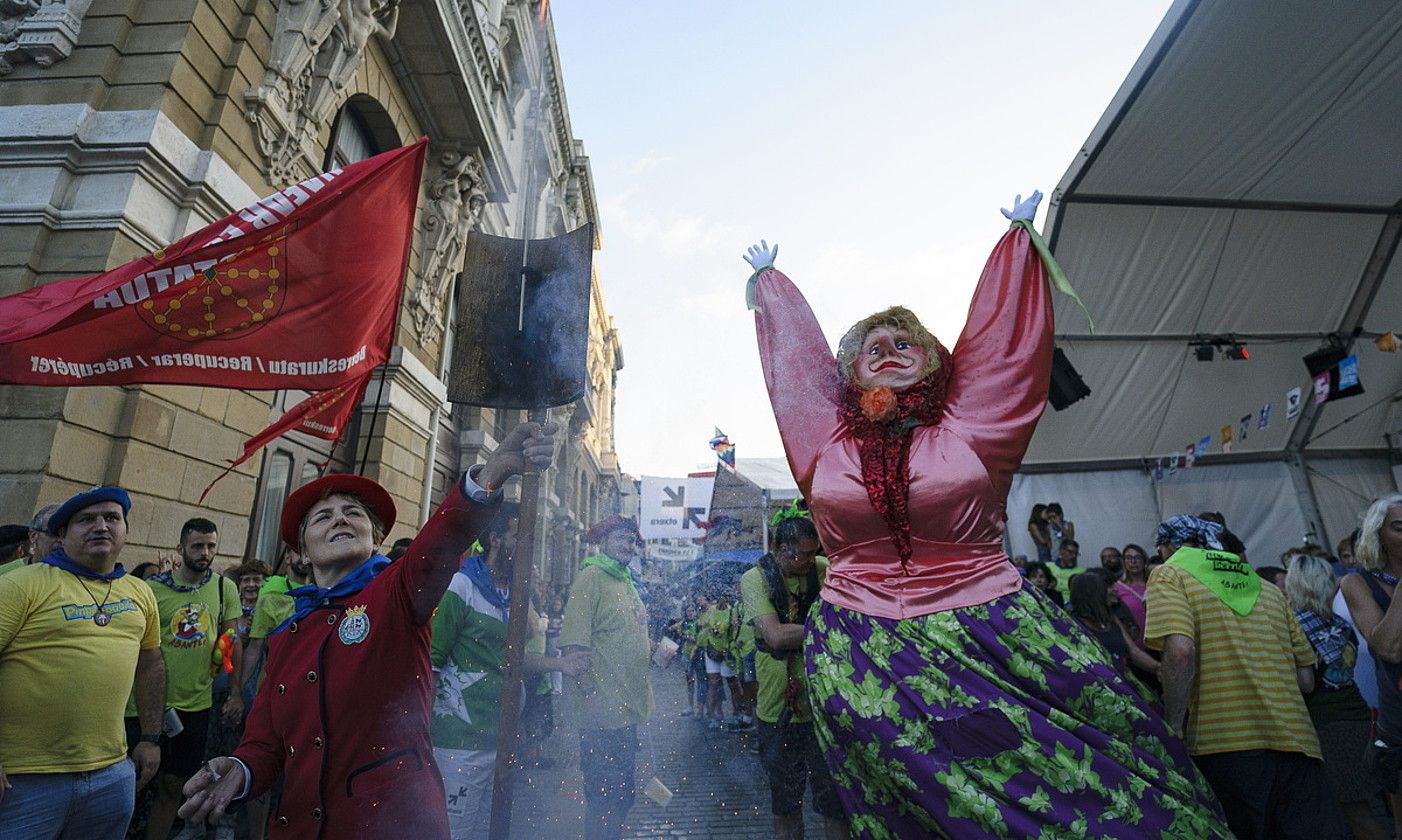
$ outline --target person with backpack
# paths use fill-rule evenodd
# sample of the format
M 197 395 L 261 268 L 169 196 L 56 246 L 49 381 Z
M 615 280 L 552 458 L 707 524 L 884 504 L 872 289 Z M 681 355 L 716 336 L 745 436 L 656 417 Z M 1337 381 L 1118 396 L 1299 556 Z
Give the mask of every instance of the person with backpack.
M 823 816 L 828 840 L 848 837 L 847 823 L 813 729 L 802 651 L 805 619 L 818 595 L 828 560 L 818 556 L 820 548 L 816 527 L 806 516 L 783 520 L 774 531 L 774 553 L 764 555 L 753 568 L 744 573 L 740 581 L 745 620 L 753 625 L 756 634 L 758 691 L 756 710 L 761 762 L 769 778 L 774 829 L 779 840 L 803 837 L 802 803 L 805 783 L 810 787 L 812 808 Z

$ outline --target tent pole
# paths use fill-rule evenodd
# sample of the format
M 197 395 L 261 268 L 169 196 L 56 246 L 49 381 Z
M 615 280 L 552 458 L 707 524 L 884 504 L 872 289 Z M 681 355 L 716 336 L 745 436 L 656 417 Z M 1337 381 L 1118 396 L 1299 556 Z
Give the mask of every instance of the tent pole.
M 1305 467 L 1305 454 L 1301 452 L 1292 455 L 1286 462 L 1299 505 L 1308 526 L 1304 537 L 1306 541 L 1311 541 L 1318 545 L 1329 547 L 1329 536 L 1326 532 L 1315 492 Z M 1311 534 L 1315 539 L 1310 540 Z

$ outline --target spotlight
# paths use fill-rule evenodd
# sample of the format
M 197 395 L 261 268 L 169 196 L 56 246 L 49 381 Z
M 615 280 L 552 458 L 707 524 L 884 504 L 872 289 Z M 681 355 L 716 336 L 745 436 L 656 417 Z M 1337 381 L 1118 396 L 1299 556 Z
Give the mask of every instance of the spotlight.
M 1237 343 L 1226 348 L 1224 352 L 1225 356 L 1229 359 L 1236 360 L 1245 360 L 1249 359 L 1249 353 L 1245 346 Z
M 1209 344 L 1200 344 L 1195 346 L 1196 359 L 1201 362 L 1212 362 L 1215 356 L 1215 351 L 1213 346 Z

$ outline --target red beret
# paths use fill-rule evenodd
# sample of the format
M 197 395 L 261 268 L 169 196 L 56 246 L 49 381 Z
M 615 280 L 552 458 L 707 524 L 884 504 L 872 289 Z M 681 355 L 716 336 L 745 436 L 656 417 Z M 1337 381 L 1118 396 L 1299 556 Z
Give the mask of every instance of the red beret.
M 393 528 L 397 515 L 396 507 L 389 493 L 380 484 L 362 476 L 351 474 L 331 474 L 311 482 L 299 488 L 289 496 L 283 508 L 280 523 L 280 534 L 284 543 L 300 551 L 299 536 L 302 522 L 310 508 L 326 495 L 338 493 L 354 496 L 362 500 L 386 529 Z
M 591 526 L 585 536 L 585 542 L 592 544 L 601 544 L 608 535 L 616 530 L 627 530 L 641 543 L 641 538 L 638 526 L 633 520 L 614 513 Z

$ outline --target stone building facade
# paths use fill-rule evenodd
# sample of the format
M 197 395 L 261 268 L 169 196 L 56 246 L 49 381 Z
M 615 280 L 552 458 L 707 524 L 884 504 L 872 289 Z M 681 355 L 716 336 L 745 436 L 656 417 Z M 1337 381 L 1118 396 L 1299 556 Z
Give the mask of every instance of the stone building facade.
M 281 438 L 215 486 L 201 506 L 195 500 L 246 440 L 305 394 L 168 386 L 56 388 L 0 386 L 0 416 L 8 433 L 0 455 L 0 518 L 23 523 L 36 508 L 98 483 L 121 484 L 135 493 L 126 556 L 129 566 L 174 546 L 183 520 L 201 514 L 219 524 L 221 561 L 276 558 L 276 522 L 287 493 L 324 471 L 359 471 L 383 483 L 395 497 L 400 516 L 389 538 L 412 534 L 460 471 L 484 458 L 518 419 L 515 413 L 447 404 L 445 381 L 452 343 L 473 340 L 454 326 L 455 286 L 469 229 L 505 236 L 550 237 L 598 221 L 588 157 L 571 130 L 559 59 L 548 14 L 532 0 L 287 0 L 251 3 L 217 0 L 19 0 L 0 6 L 0 294 L 107 269 L 146 254 L 283 186 L 319 172 L 430 136 L 431 141 L 392 359 L 372 381 L 352 428 L 338 446 L 294 433 Z M 538 559 L 550 580 L 568 582 L 579 556 L 579 534 L 595 518 L 618 507 L 620 475 L 613 443 L 613 394 L 623 357 L 597 275 L 592 289 L 587 396 L 554 414 L 567 428 L 565 451 L 545 479 Z

